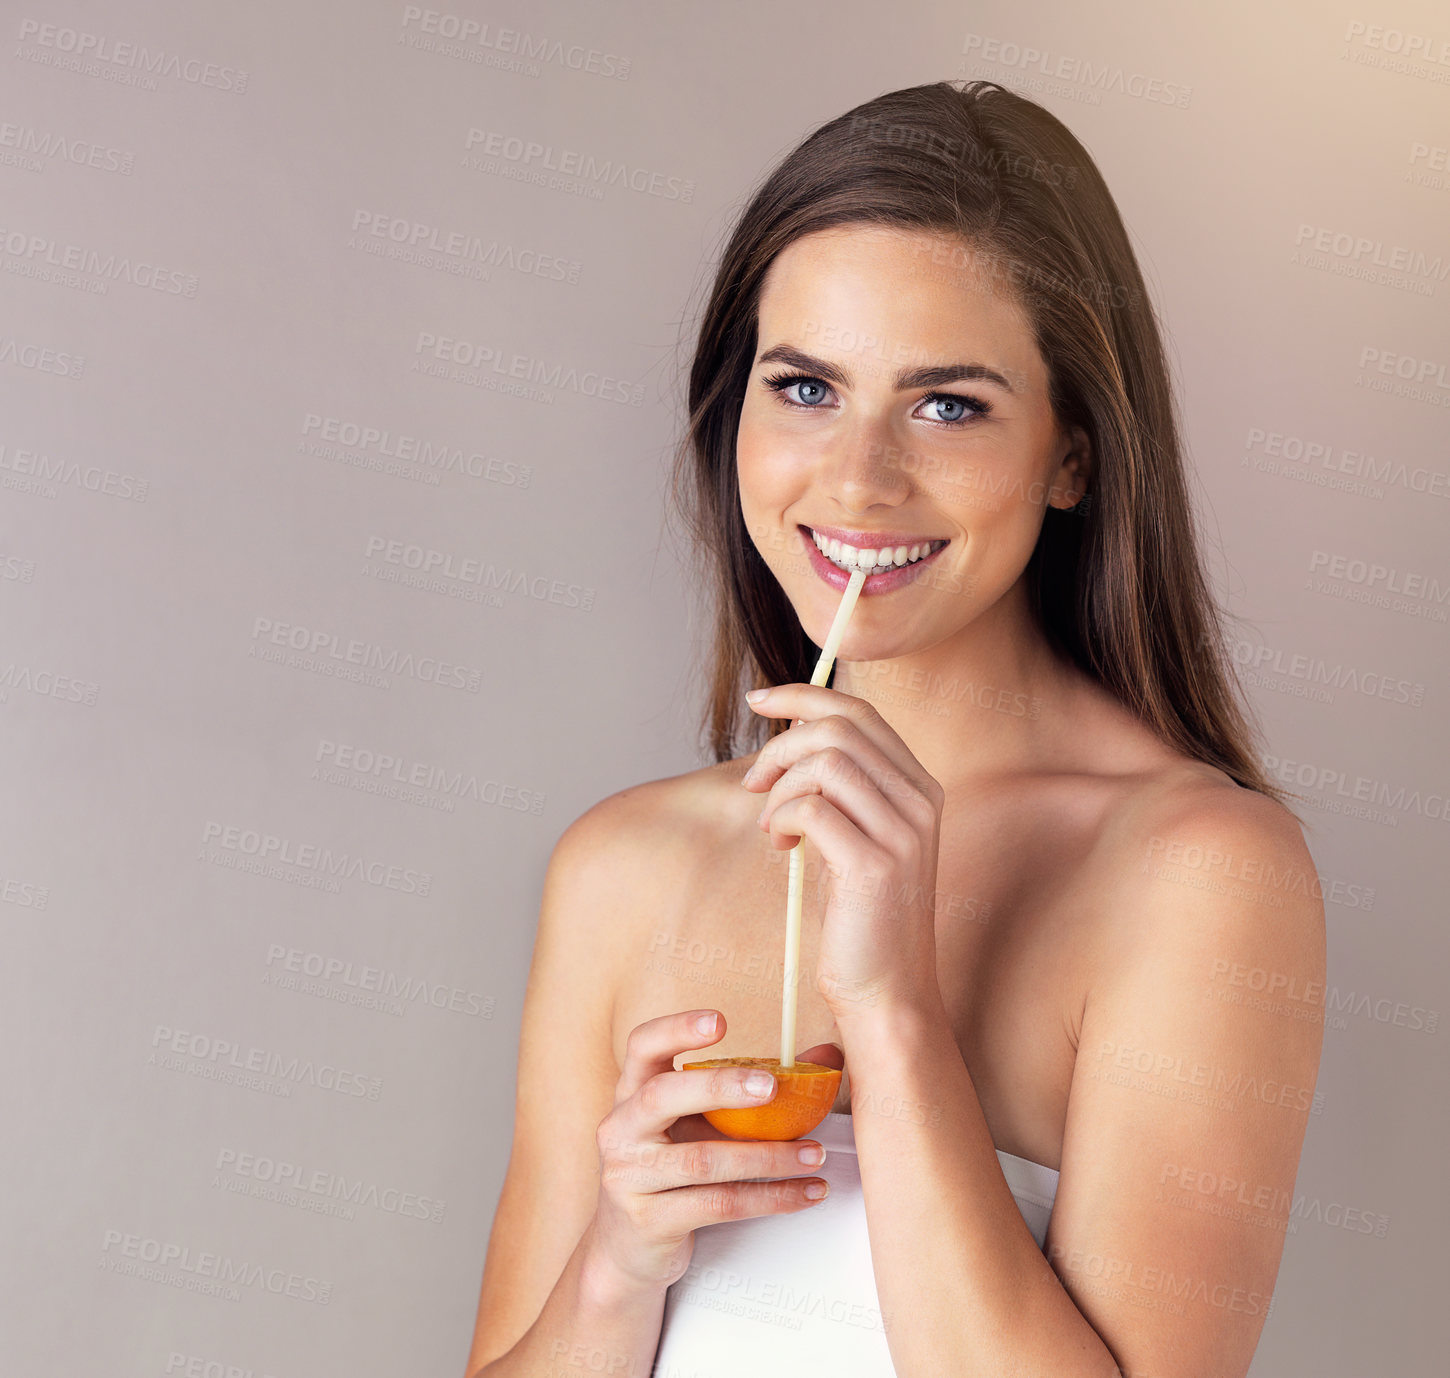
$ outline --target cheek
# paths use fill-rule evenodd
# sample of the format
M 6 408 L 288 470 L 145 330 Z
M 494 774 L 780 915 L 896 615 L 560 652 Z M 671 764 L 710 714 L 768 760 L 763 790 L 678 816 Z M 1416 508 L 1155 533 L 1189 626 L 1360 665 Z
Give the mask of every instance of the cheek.
M 934 456 L 938 477 L 924 485 L 933 491 L 944 507 L 958 511 L 965 525 L 995 532 L 1002 539 L 1035 541 L 1043 516 L 1048 491 L 1045 464 L 1018 449 L 1006 450 L 983 445 L 972 449 L 970 454 Z
M 743 505 L 748 511 L 752 504 L 768 503 L 788 489 L 797 458 L 788 437 L 772 424 L 771 415 L 762 412 L 760 403 L 747 402 L 742 409 L 737 430 L 736 451 L 737 474 Z
M 748 530 L 757 544 L 768 521 L 767 514 L 778 504 L 770 456 L 771 448 L 756 418 L 751 418 L 748 407 L 742 411 L 736 439 L 736 475 L 740 508 Z

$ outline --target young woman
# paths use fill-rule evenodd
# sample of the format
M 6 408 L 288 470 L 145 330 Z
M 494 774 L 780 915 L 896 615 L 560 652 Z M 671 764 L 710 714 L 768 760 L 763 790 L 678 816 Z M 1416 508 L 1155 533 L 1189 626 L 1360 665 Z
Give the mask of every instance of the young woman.
M 823 126 L 786 157 L 754 195 L 726 247 L 698 336 L 678 488 L 713 577 L 717 614 L 707 726 L 716 766 L 622 790 L 568 828 L 550 863 L 523 1018 L 513 1150 L 489 1245 L 469 1375 L 651 1374 L 664 1378 L 958 1374 L 1228 1378 L 1246 1373 L 1269 1309 L 1319 1060 L 1323 1023 L 1304 995 L 1324 981 L 1323 906 L 1299 823 L 1261 770 L 1198 554 L 1164 349 L 1121 218 L 1087 151 L 1049 112 L 993 83 L 940 83 L 889 93 Z M 840 1097 L 820 1129 L 801 1142 L 727 1141 L 702 1118 L 706 1108 L 755 1104 L 743 1069 L 675 1071 L 677 1060 L 778 1053 L 787 850 L 803 838 L 807 883 L 800 954 L 799 1057 L 845 1067 Z M 872 564 L 827 688 L 808 683 L 854 562 Z

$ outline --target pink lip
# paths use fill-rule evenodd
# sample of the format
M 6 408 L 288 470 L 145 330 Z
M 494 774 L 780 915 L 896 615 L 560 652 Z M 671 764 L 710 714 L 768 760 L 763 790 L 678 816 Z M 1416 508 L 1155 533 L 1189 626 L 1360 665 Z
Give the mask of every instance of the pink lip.
M 856 549 L 880 549 L 884 547 L 910 546 L 929 543 L 950 538 L 933 538 L 898 532 L 853 532 L 842 529 L 820 526 L 808 527 L 801 523 L 800 528 L 809 540 L 812 529 L 827 540 L 836 539 Z
M 891 568 L 868 574 L 861 588 L 861 596 L 882 595 L 911 584 L 949 546 L 941 546 L 937 551 L 913 564 Z M 849 574 L 834 564 L 823 555 L 807 532 L 803 530 L 805 548 L 812 567 L 820 577 L 838 591 L 844 592 L 849 582 Z M 903 542 L 896 544 L 912 544 L 917 542 Z M 824 528 L 814 528 L 824 533 Z

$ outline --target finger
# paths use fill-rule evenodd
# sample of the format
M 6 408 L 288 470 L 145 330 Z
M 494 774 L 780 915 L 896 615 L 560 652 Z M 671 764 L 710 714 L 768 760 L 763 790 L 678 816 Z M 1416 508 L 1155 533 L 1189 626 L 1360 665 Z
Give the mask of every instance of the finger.
M 716 1137 L 676 1144 L 644 1141 L 612 1156 L 607 1168 L 608 1182 L 634 1192 L 654 1192 L 708 1183 L 733 1182 L 758 1182 L 805 1175 L 817 1171 L 825 1157 L 818 1141 L 809 1139 L 786 1141 L 739 1141 Z
M 902 843 L 917 825 L 908 820 L 903 810 L 910 810 L 913 805 L 885 797 L 875 781 L 842 749 L 831 747 L 813 754 L 795 763 L 778 778 L 772 787 L 760 817 L 759 826 L 767 830 L 776 811 L 790 800 L 817 794 L 828 800 L 865 836 L 890 849 Z M 921 803 L 913 791 L 910 798 Z
M 773 785 L 757 820 L 757 827 L 774 837 L 773 822 L 785 804 L 818 795 L 838 812 L 866 839 L 890 852 L 908 845 L 916 827 L 897 806 L 883 797 L 852 759 L 831 748 L 795 764 Z M 795 847 L 795 840 L 785 845 Z
M 790 771 L 776 784 L 758 825 L 768 833 L 773 850 L 792 849 L 806 836 L 816 846 L 838 885 L 860 884 L 872 874 L 882 877 L 902 864 L 913 864 L 931 843 L 924 840 L 920 831 L 927 817 L 924 811 L 932 806 L 924 804 L 916 822 L 911 821 L 866 784 L 844 782 L 839 764 L 823 783 Z
M 764 717 L 814 720 L 834 713 L 849 717 L 864 723 L 873 719 L 881 724 L 896 741 L 902 741 L 880 715 L 870 701 L 837 689 L 795 682 L 768 687 L 764 696 L 753 703 L 747 699 L 747 706 Z
M 799 1211 L 818 1203 L 828 1192 L 828 1183 L 821 1177 L 808 1177 L 803 1179 L 752 1183 L 704 1184 L 660 1192 L 651 1198 L 656 1212 L 656 1230 L 667 1235 L 685 1234 L 705 1224 Z M 823 1189 L 820 1198 L 812 1199 L 804 1194 L 813 1185 Z
M 754 763 L 741 779 L 745 787 L 757 792 L 771 786 L 789 768 L 815 753 L 833 748 L 851 757 L 865 772 L 882 793 L 891 796 L 914 796 L 920 793 L 914 777 L 924 774 L 918 763 L 913 773 L 903 772 L 895 759 L 856 724 L 838 714 L 803 723 L 773 738 L 759 750 Z
M 758 1069 L 737 1066 L 687 1070 L 667 1070 L 648 1079 L 628 1101 L 616 1107 L 615 1113 L 621 1138 L 626 1140 L 651 1138 L 666 1142 L 668 1125 L 684 1116 L 702 1113 L 708 1109 L 749 1107 L 767 1104 L 776 1094 L 776 1081 L 767 1071 L 764 1075 L 769 1083 L 763 1094 L 749 1089 L 747 1082 Z
M 940 788 L 896 732 L 869 701 L 819 686 L 791 684 L 773 687 L 764 701 L 751 706 L 757 711 L 775 717 L 795 716 L 799 722 L 771 739 L 759 750 L 746 787 L 757 791 L 773 781 L 776 768 L 785 769 L 803 753 L 827 743 L 849 748 L 862 758 L 862 763 L 879 773 L 885 790 L 907 789 L 929 799 Z
M 819 852 L 840 896 L 850 893 L 879 897 L 890 890 L 892 877 L 905 865 L 914 865 L 922 844 L 903 822 L 903 840 L 892 851 L 861 832 L 841 811 L 818 793 L 791 798 L 777 808 L 768 820 L 771 847 L 776 850 L 790 850 L 806 837 Z
M 623 1069 L 616 1085 L 615 1102 L 616 1107 L 631 1097 L 653 1076 L 673 1069 L 675 1057 L 682 1052 L 705 1047 L 718 1041 L 725 1031 L 725 1019 L 718 1010 L 698 1009 L 660 1016 L 636 1026 L 628 1035 Z M 701 1032 L 696 1021 L 709 1017 L 715 1020 L 714 1032 Z
M 890 766 L 882 766 L 876 751 L 859 738 L 847 739 L 844 745 L 828 744 L 812 750 L 806 745 L 812 737 L 841 739 L 849 730 L 834 717 L 812 725 L 778 754 L 784 768 L 767 763 L 768 793 L 757 819 L 757 826 L 768 832 L 773 814 L 788 800 L 818 793 L 834 805 L 865 835 L 892 851 L 906 843 L 909 836 L 939 827 L 942 802 L 938 796 L 923 791 Z M 759 787 L 754 779 L 747 782 L 748 789 Z

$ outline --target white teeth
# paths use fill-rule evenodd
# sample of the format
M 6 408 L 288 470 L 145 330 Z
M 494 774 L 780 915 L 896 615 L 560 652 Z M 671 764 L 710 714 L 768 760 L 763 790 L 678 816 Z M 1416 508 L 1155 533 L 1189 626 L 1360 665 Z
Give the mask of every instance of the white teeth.
M 828 539 L 811 529 L 812 538 L 820 551 L 837 566 L 847 569 L 860 567 L 869 570 L 891 566 L 901 566 L 918 561 L 945 545 L 945 541 L 926 542 L 875 549 L 858 549 L 834 539 Z

